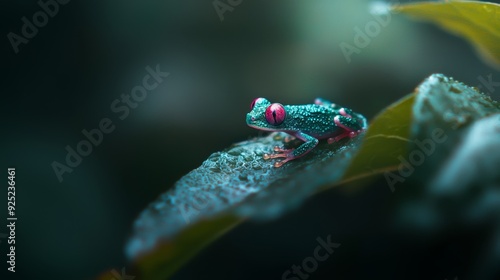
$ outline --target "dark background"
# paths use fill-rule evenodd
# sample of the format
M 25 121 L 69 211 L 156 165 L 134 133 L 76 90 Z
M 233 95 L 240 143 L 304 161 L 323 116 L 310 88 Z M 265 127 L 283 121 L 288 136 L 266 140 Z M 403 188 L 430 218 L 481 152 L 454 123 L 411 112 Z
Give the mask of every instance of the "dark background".
M 220 20 L 211 1 L 120 1 L 74 1 L 59 6 L 59 12 L 15 53 L 7 38 L 9 32 L 20 34 L 23 15 L 30 19 L 40 8 L 35 1 L 1 1 L 3 83 L 1 109 L 1 168 L 16 167 L 17 245 L 16 274 L 3 279 L 89 279 L 107 270 L 127 267 L 123 249 L 133 221 L 145 207 L 183 175 L 200 165 L 209 155 L 234 143 L 259 134 L 245 125 L 245 115 L 253 98 L 261 97 L 286 104 L 311 103 L 315 97 L 320 96 L 362 113 L 370 119 L 386 106 L 410 92 L 426 77 L 433 73 L 442 73 L 474 86 L 479 84 L 478 76 L 493 75 L 493 80 L 500 80 L 500 74 L 479 59 L 470 44 L 430 24 L 413 21 L 401 15 L 392 15 L 391 20 L 360 54 L 353 54 L 348 64 L 339 46 L 342 41 L 353 45 L 354 27 L 363 28 L 373 17 L 369 12 L 369 1 L 244 1 Z M 459 248 L 451 254 L 457 258 L 402 267 L 390 261 L 407 257 L 403 245 L 412 246 L 397 236 L 385 236 L 373 229 L 385 226 L 384 216 L 376 211 L 397 198 L 398 192 L 391 193 L 384 180 L 378 180 L 361 196 L 348 203 L 349 197 L 332 192 L 310 200 L 300 209 L 273 223 L 247 223 L 224 237 L 180 271 L 176 279 L 207 278 L 280 278 L 284 271 L 311 254 L 316 245 L 316 237 L 331 234 L 333 241 L 343 244 L 314 277 L 336 275 L 337 279 L 393 277 L 431 279 L 454 279 L 473 254 Z M 94 129 L 105 116 L 117 126 L 76 168 L 59 182 L 51 166 L 54 161 L 65 163 L 66 145 L 74 147 L 85 138 L 80 131 Z M 123 121 L 110 110 L 110 103 L 142 82 L 147 65 L 154 67 L 171 74 Z M 373 259 L 373 263 L 347 261 L 354 256 L 342 255 L 342 249 L 349 246 L 349 236 L 355 232 L 366 235 L 364 246 L 373 247 L 362 260 Z M 4 239 L 0 244 L 0 269 L 4 274 L 7 244 Z M 370 232 L 363 219 L 370 212 Z M 500 92 L 486 92 L 499 101 Z M 6 201 L 6 191 L 1 191 L 0 200 Z M 2 209 L 0 219 L 5 221 L 5 213 Z M 456 234 L 458 245 L 462 237 Z

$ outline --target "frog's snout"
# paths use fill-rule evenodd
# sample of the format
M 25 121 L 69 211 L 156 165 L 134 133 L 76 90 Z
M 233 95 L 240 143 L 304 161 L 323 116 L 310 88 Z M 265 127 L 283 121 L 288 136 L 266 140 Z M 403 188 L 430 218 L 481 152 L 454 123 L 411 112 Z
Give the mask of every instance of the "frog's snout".
M 255 120 L 255 118 L 250 115 L 252 114 L 248 113 L 246 117 L 246 120 L 247 124 L 253 123 Z

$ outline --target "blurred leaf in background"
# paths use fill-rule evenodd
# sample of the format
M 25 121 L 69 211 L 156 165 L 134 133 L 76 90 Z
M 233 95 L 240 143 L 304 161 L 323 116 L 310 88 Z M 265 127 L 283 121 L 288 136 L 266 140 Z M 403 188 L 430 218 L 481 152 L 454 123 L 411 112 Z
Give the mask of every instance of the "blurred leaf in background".
M 500 5 L 493 3 L 474 1 L 448 1 L 444 2 L 420 2 L 394 6 L 392 10 L 406 14 L 419 19 L 430 21 L 437 24 L 453 34 L 463 37 L 473 44 L 485 62 L 497 68 L 500 68 Z

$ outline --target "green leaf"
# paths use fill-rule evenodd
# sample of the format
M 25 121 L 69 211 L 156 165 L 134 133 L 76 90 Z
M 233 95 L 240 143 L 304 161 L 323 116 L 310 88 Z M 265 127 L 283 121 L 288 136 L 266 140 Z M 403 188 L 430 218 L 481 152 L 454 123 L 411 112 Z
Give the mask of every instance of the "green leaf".
M 397 158 L 400 155 L 406 155 L 408 151 L 409 145 L 410 128 L 412 115 L 411 116 L 412 106 L 415 98 L 413 94 L 410 94 L 390 106 L 376 117 L 371 124 L 365 136 L 364 142 L 360 151 L 356 156 L 343 177 L 343 182 L 357 179 L 395 169 L 397 168 L 400 162 Z
M 494 3 L 471 1 L 448 1 L 444 2 L 426 2 L 414 3 L 392 6 L 393 12 L 400 12 L 424 20 L 430 21 L 437 24 L 448 31 L 464 38 L 473 44 L 476 49 L 485 61 L 490 64 L 497 67 L 500 65 L 500 5 Z

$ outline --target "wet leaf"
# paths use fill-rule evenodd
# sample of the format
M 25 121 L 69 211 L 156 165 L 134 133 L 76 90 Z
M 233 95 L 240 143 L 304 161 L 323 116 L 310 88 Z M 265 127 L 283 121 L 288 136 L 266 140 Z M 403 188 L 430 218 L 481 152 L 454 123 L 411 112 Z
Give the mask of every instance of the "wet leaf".
M 273 167 L 273 160 L 267 161 L 262 158 L 264 153 L 272 153 L 273 146 L 283 146 L 284 133 L 273 134 L 238 143 L 223 151 L 212 154 L 202 165 L 179 180 L 172 189 L 163 194 L 145 210 L 141 214 L 134 224 L 134 233 L 127 245 L 126 250 L 128 257 L 135 261 L 141 274 L 141 279 L 163 279 L 173 273 L 187 260 L 211 241 L 246 218 L 267 219 L 279 216 L 285 211 L 296 207 L 323 185 L 339 181 L 361 142 L 362 136 L 332 144 L 321 143 L 304 158 L 290 162 L 279 168 Z M 290 142 L 290 146 L 297 145 L 297 142 Z
M 500 112 L 500 103 L 491 99 L 491 98 L 475 89 L 453 79 L 440 74 L 434 74 L 429 77 L 418 87 L 412 115 L 413 121 L 411 134 L 412 139 L 420 139 L 420 142 L 435 142 L 433 138 L 441 133 L 445 142 L 437 149 L 433 148 L 431 154 L 433 160 L 426 161 L 424 165 L 419 169 L 421 173 L 426 173 L 428 178 L 437 172 L 444 159 L 454 152 L 456 145 L 462 140 L 463 128 L 468 126 L 477 121 L 490 115 Z M 420 149 L 428 156 L 429 153 L 417 145 L 412 145 L 411 149 L 416 150 Z
M 459 36 L 463 37 L 473 44 L 476 49 L 485 61 L 493 65 L 500 66 L 500 5 L 494 3 L 470 1 L 447 1 L 445 2 L 424 2 L 407 4 L 394 6 L 392 9 L 396 12 L 401 12 L 419 19 L 430 21 L 437 24 L 446 30 Z

